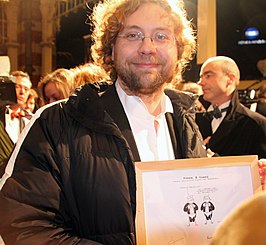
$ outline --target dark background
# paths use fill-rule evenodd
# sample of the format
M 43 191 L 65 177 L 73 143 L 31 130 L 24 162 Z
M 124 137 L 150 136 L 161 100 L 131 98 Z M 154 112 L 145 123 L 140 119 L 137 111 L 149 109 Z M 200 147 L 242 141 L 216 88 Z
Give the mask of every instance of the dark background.
M 238 41 L 246 39 L 244 34 L 247 27 L 257 27 L 260 31 L 259 39 L 266 39 L 266 0 L 217 0 L 217 55 L 225 55 L 234 59 L 240 68 L 241 76 L 241 80 L 247 80 L 262 79 L 262 75 L 257 68 L 257 62 L 261 59 L 266 59 L 266 44 L 260 45 L 238 45 Z M 66 17 L 61 17 L 61 29 L 57 36 L 56 47 L 56 61 L 57 67 L 71 68 L 83 63 L 88 60 L 90 43 L 83 38 L 85 35 L 89 35 L 91 27 L 88 23 L 87 17 L 90 13 L 92 6 L 89 8 L 81 8 L 75 13 L 71 13 Z M 200 65 L 196 64 L 196 58 L 191 63 L 184 75 L 185 81 L 197 81 Z M 194 25 L 197 26 L 197 0 L 184 0 L 188 14 Z
M 245 30 L 249 27 L 257 27 L 260 31 L 259 39 L 266 39 L 266 0 L 217 0 L 217 55 L 225 55 L 234 59 L 240 68 L 241 76 L 241 80 L 246 80 L 261 79 L 262 75 L 257 68 L 257 62 L 261 59 L 266 59 L 266 44 L 260 45 L 238 45 L 238 40 L 246 40 L 245 35 Z

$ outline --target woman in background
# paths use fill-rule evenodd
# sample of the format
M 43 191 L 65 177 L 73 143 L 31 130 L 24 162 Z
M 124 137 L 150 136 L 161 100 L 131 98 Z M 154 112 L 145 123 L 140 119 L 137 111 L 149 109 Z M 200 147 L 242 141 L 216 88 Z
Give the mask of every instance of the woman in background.
M 110 76 L 107 74 L 105 70 L 98 66 L 93 63 L 87 63 L 76 67 L 70 70 L 74 72 L 74 81 L 75 87 L 79 87 L 85 84 L 90 83 L 97 83 L 100 92 L 104 91 L 108 86 L 110 84 L 111 80 Z
M 38 85 L 38 88 L 40 92 L 42 100 L 42 105 L 43 105 L 57 101 L 63 99 L 68 98 L 69 96 L 73 91 L 75 87 L 74 85 L 73 78 L 74 73 L 71 71 L 67 69 L 63 68 L 60 68 L 48 74 L 42 79 L 41 80 Z
M 31 89 L 29 93 L 28 99 L 27 99 L 25 107 L 25 110 L 31 114 L 34 114 L 39 107 L 39 96 L 37 92 L 35 91 L 37 90 Z

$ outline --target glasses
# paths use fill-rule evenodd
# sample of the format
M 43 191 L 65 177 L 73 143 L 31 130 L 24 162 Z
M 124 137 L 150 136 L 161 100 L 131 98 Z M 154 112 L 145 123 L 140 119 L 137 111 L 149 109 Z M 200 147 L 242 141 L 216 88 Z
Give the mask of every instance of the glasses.
M 146 36 L 141 32 L 130 32 L 126 34 L 119 34 L 118 36 L 119 38 L 123 38 L 127 41 L 133 44 L 138 44 L 144 41 L 145 38 L 148 38 L 152 40 L 150 41 L 160 47 L 166 46 L 173 42 L 176 39 L 172 36 L 169 36 L 169 35 L 162 32 L 157 32 L 155 33 L 151 36 Z

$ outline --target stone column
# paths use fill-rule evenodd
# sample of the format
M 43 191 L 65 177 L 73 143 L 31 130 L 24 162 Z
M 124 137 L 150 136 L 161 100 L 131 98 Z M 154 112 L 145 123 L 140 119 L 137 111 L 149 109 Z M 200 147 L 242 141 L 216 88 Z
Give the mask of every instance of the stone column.
M 5 11 L 7 20 L 7 43 L 6 41 L 7 49 L 7 55 L 9 56 L 10 60 L 11 67 L 11 71 L 17 70 L 18 68 L 18 52 L 19 48 L 18 37 L 18 18 L 19 4 L 19 0 L 10 0 L 6 5 Z
M 216 34 L 217 33 L 216 28 L 216 0 L 198 0 L 198 44 L 197 63 L 201 65 L 204 61 L 210 57 L 215 56 L 217 55 L 217 51 Z
M 55 40 L 56 25 L 55 18 L 56 5 L 56 1 L 52 0 L 40 0 L 40 7 L 42 18 L 42 40 L 41 44 L 42 54 L 42 72 L 41 70 L 42 75 L 44 75 L 52 71 L 53 67 L 53 50 L 55 46 L 54 40 Z

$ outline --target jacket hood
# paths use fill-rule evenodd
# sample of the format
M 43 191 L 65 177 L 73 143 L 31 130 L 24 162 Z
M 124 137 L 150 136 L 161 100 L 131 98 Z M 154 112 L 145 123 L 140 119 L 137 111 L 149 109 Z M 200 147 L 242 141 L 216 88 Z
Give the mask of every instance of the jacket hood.
M 87 127 L 92 128 L 97 131 L 105 130 L 105 133 L 114 133 L 113 130 L 114 126 L 113 121 L 109 115 L 105 111 L 99 95 L 98 94 L 98 86 L 93 84 L 88 84 L 76 89 L 74 93 L 71 95 L 66 103 L 66 111 L 69 115 L 71 117 L 75 120 Z

